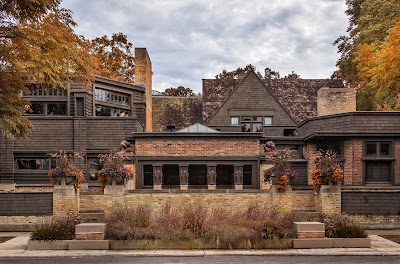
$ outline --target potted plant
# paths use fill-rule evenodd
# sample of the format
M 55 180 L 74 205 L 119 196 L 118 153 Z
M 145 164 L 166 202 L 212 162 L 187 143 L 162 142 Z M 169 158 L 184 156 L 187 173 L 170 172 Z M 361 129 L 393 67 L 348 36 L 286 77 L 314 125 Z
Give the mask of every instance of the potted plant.
M 124 162 L 125 158 L 121 153 L 112 153 L 108 154 L 102 154 L 98 155 L 100 164 L 104 167 L 99 171 L 98 180 L 99 183 L 102 183 L 101 189 L 103 190 L 106 184 L 118 185 L 125 184 L 129 180 L 133 178 L 134 172 L 132 168 L 124 166 Z
M 341 182 L 343 177 L 343 171 L 337 159 L 337 153 L 332 150 L 319 150 L 316 155 L 315 158 L 316 169 L 312 172 L 312 180 L 315 192 L 319 192 L 321 185 L 326 185 L 328 184 L 333 185 L 337 184 Z
M 292 151 L 288 148 L 281 151 L 277 150 L 274 143 L 272 141 L 268 141 L 264 146 L 264 149 L 266 160 L 274 165 L 274 166 L 264 171 L 264 181 L 270 181 L 277 186 L 278 191 L 282 191 L 286 190 L 287 186 L 290 182 L 290 180 L 297 176 L 296 171 L 292 167 L 289 161 Z
M 83 182 L 84 178 L 83 172 L 75 166 L 73 164 L 73 158 L 82 158 L 79 153 L 75 152 L 73 154 L 67 153 L 61 150 L 59 152 L 53 153 L 49 153 L 52 159 L 55 159 L 57 166 L 54 168 L 49 170 L 48 175 L 50 177 L 50 181 L 53 186 L 57 184 L 64 184 L 69 185 L 73 183 L 76 188 L 79 188 L 81 183 Z

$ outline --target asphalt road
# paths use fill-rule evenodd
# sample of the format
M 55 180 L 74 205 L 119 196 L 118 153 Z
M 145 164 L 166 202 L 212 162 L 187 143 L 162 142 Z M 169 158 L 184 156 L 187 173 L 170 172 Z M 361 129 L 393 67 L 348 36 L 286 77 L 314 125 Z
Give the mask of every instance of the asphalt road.
M 115 256 L 104 256 L 100 257 L 89 257 L 69 258 L 65 257 L 61 258 L 17 258 L 19 259 L 6 258 L 0 259 L 1 264 L 55 264 L 101 264 L 116 263 L 120 264 L 131 263 L 163 263 L 167 264 L 172 263 L 205 263 L 209 264 L 220 263 L 266 263 L 270 264 L 277 263 L 294 263 L 298 264 L 307 263 L 319 263 L 317 264 L 326 263 L 361 263 L 365 264 L 370 263 L 377 263 L 381 264 L 388 263 L 400 263 L 400 256 L 218 256 L 196 257 L 137 257 Z

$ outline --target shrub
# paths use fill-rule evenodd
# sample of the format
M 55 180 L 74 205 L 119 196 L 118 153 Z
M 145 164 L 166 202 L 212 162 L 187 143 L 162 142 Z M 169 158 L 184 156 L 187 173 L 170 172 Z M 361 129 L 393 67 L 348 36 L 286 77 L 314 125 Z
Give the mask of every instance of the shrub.
M 196 235 L 200 236 L 205 232 L 206 226 L 206 220 L 208 213 L 206 208 L 200 205 L 189 205 L 185 207 L 184 207 L 182 211 L 182 214 L 183 228 L 189 230 L 195 234 Z
M 152 216 L 152 211 L 150 206 L 146 205 L 140 205 L 135 208 L 129 208 L 119 209 L 111 213 L 107 218 L 107 227 L 106 236 L 110 239 L 126 240 L 131 239 L 154 239 L 154 234 L 153 229 L 149 228 Z
M 317 221 L 325 223 L 325 233 L 326 237 L 333 238 L 363 238 L 368 237 L 364 227 L 354 224 L 349 218 L 344 215 L 340 214 L 319 214 L 311 218 L 310 221 Z
M 33 231 L 31 236 L 31 240 L 71 240 L 75 238 L 75 226 L 81 222 L 81 218 L 77 214 L 73 213 L 69 213 L 64 216 L 55 216 L 48 220 L 44 221 L 39 224 L 35 225 L 34 231 Z

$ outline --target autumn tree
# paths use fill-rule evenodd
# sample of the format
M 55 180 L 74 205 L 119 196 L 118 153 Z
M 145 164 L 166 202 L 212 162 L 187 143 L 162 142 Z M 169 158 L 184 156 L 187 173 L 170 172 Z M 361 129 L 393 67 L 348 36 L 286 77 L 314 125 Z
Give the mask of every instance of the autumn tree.
M 196 96 L 196 94 L 191 90 L 193 89 L 182 87 L 184 86 L 178 86 L 177 88 L 173 88 L 173 87 L 167 89 L 161 94 L 168 96 L 174 96 L 185 97 Z
M 347 8 L 346 13 L 349 18 L 349 25 L 347 29 L 348 36 L 340 36 L 333 44 L 337 46 L 337 47 L 340 58 L 335 65 L 339 68 L 340 75 L 349 85 L 357 86 L 359 82 L 358 78 L 357 69 L 358 60 L 355 60 L 359 45 L 366 44 L 372 44 L 381 42 L 386 39 L 388 29 L 394 25 L 394 18 L 400 14 L 400 1 L 396 0 L 346 0 Z
M 61 0 L 9 0 L 0 2 L 0 100 L 0 129 L 3 135 L 9 138 L 26 137 L 31 128 L 31 122 L 24 115 L 29 103 L 21 97 L 21 91 L 27 91 L 25 85 L 30 84 L 47 85 L 53 87 L 65 87 L 69 80 L 77 79 L 85 83 L 89 82 L 93 64 L 85 42 L 74 33 L 73 29 L 76 25 L 72 18 L 70 11 L 59 7 Z
M 96 66 L 95 70 L 95 74 L 106 77 L 130 83 L 134 83 L 134 55 L 132 52 L 133 44 L 127 40 L 127 36 L 122 33 L 113 33 L 110 39 L 106 35 L 94 39 L 90 41 L 91 46 L 90 50 L 95 59 Z
M 384 42 L 380 43 L 364 44 L 360 45 L 357 53 L 355 62 L 357 63 L 358 76 L 362 89 L 362 93 L 368 93 L 366 98 L 370 98 L 374 99 L 369 101 L 374 103 L 370 106 L 376 110 L 400 110 L 400 33 L 400 15 L 396 20 L 396 22 L 393 27 L 389 29 L 387 33 L 388 37 Z

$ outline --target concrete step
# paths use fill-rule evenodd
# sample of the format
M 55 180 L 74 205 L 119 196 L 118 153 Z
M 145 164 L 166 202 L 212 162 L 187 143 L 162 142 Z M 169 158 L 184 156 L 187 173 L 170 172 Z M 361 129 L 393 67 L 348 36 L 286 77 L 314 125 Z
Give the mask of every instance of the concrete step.
M 104 223 L 82 223 L 75 226 L 75 234 L 82 233 L 105 233 L 106 224 Z

